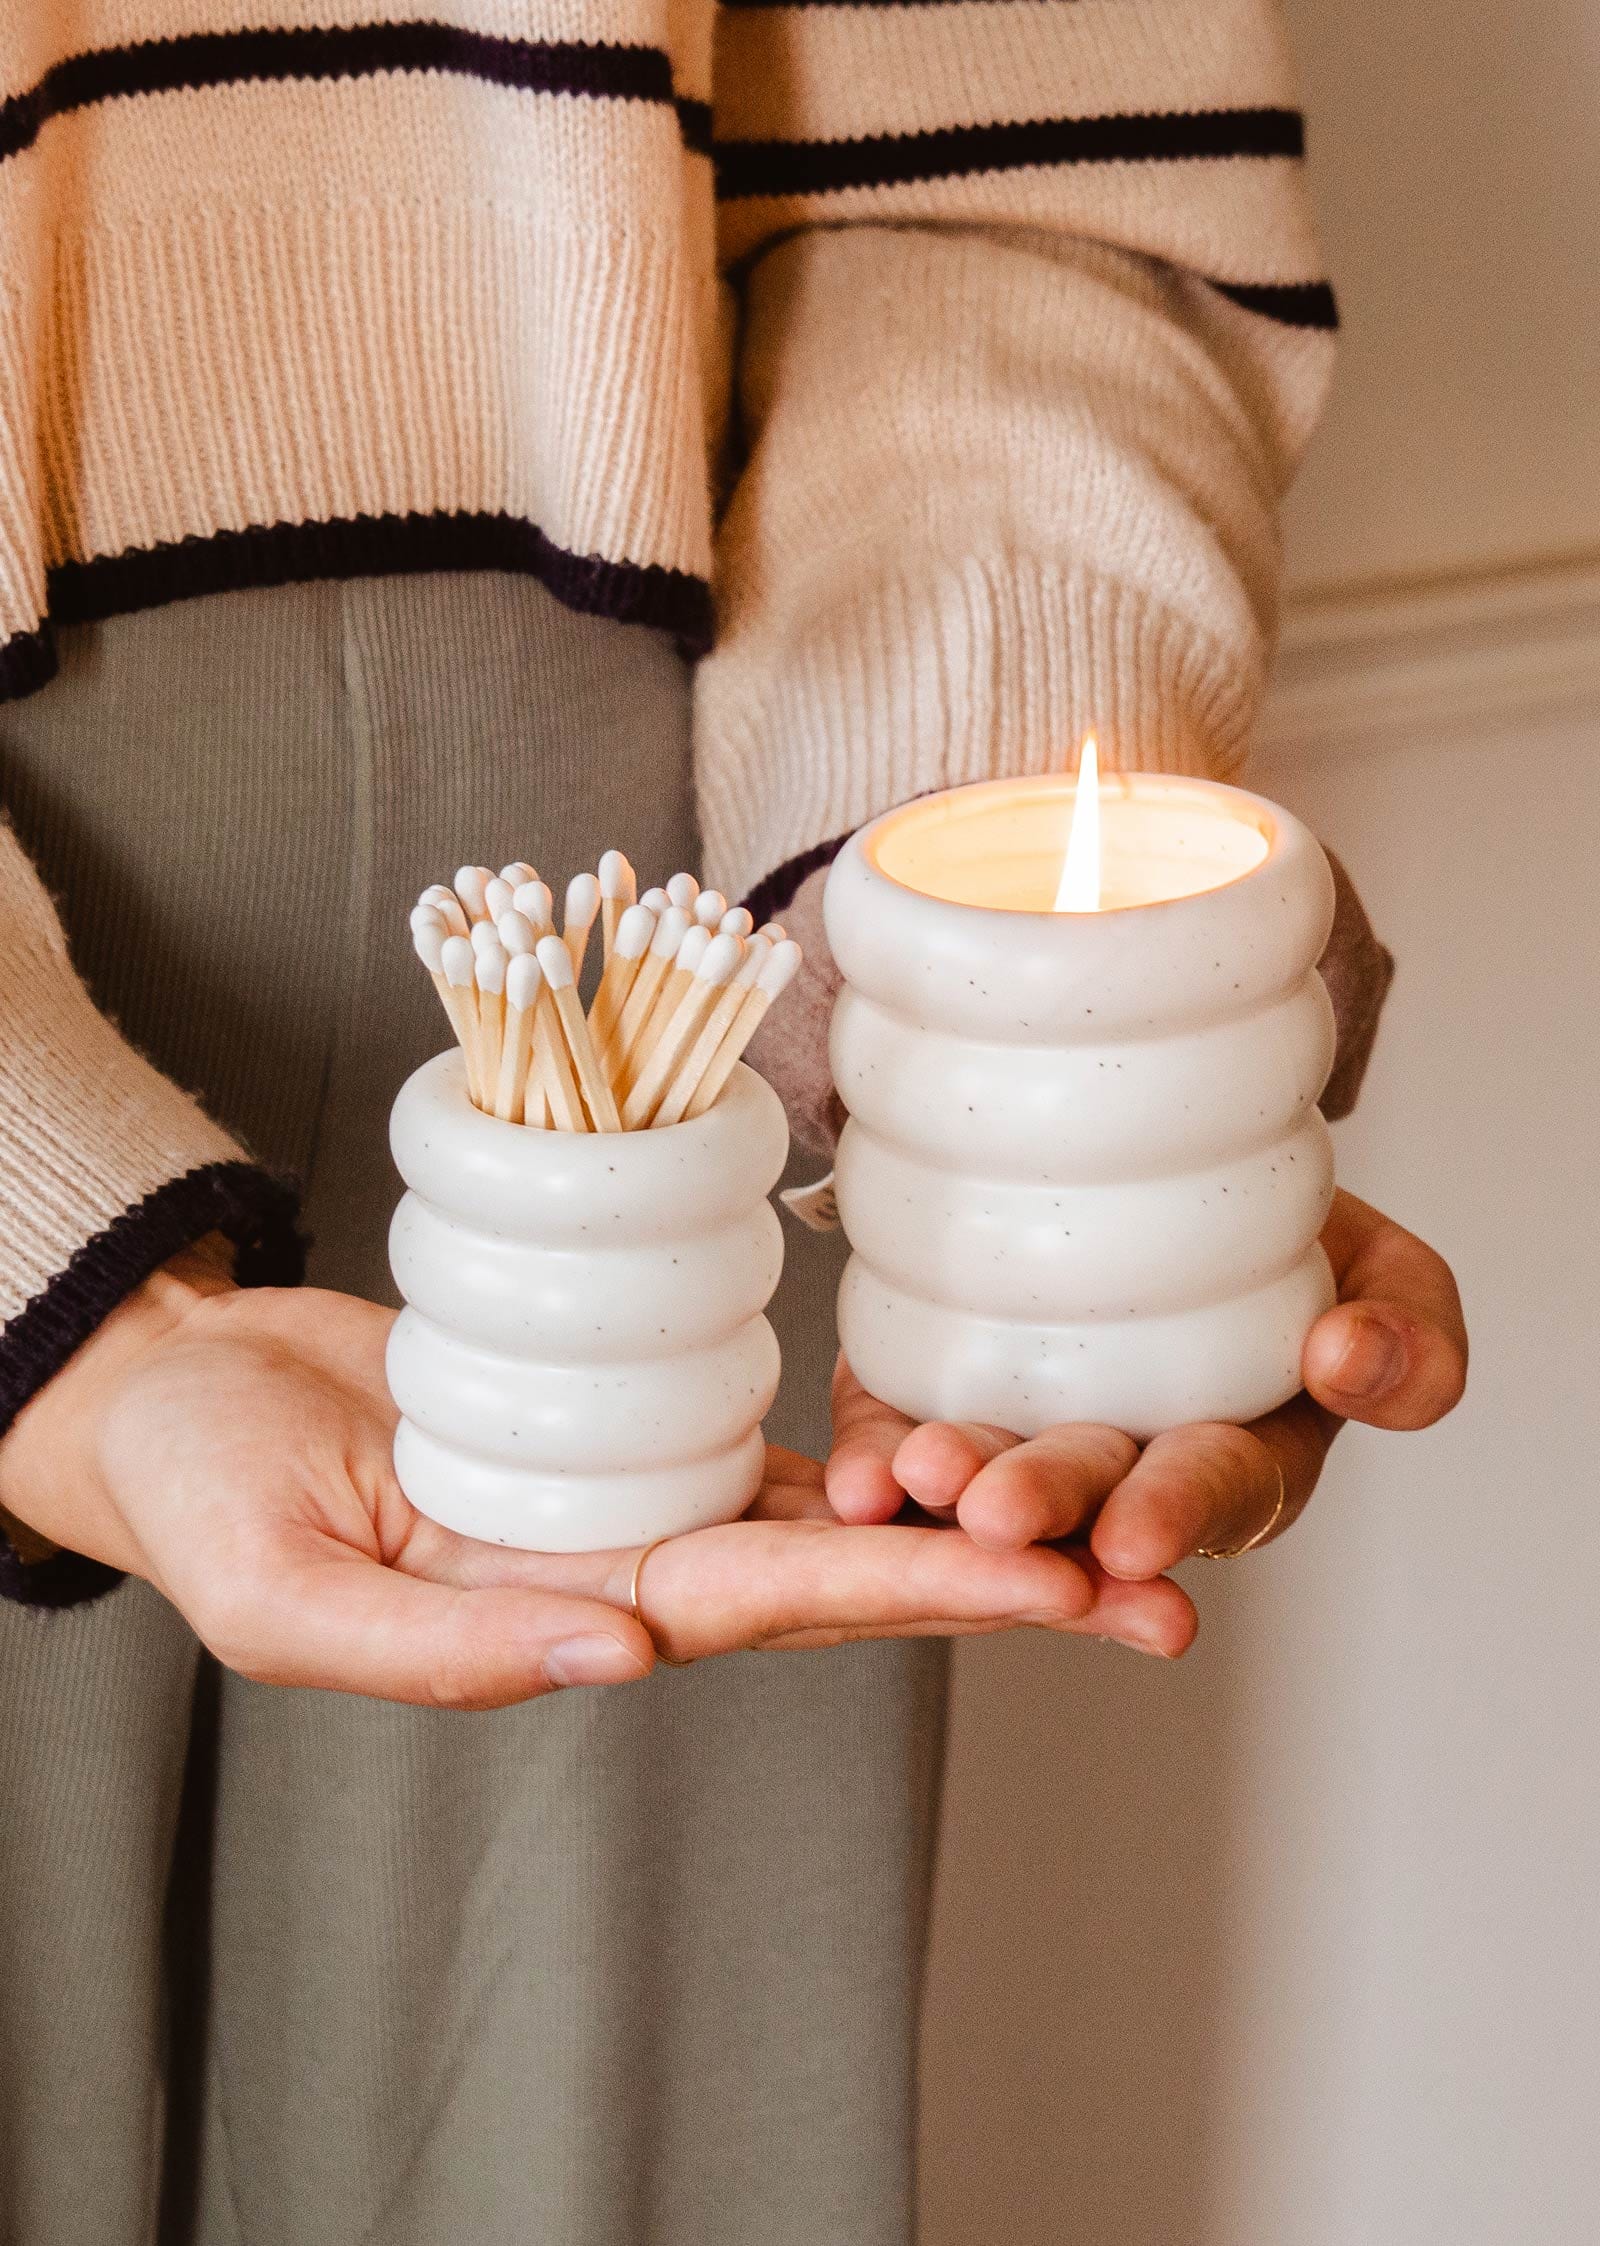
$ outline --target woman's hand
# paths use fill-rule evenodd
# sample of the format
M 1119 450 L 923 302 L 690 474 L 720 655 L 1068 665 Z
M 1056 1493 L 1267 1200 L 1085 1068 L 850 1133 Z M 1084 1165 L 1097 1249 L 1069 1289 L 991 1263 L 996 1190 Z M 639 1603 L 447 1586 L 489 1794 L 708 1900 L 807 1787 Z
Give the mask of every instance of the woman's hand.
M 907 1497 L 933 1513 L 954 1518 L 976 1545 L 997 1553 L 1052 1539 L 1080 1539 L 1108 1581 L 1148 1585 L 1202 1547 L 1226 1551 L 1269 1529 L 1273 1538 L 1293 1523 L 1309 1500 L 1330 1445 L 1346 1419 L 1397 1431 L 1431 1426 L 1459 1401 L 1466 1378 L 1467 1340 L 1456 1283 L 1444 1261 L 1423 1242 L 1351 1195 L 1340 1192 L 1322 1237 L 1338 1283 L 1339 1301 L 1311 1330 L 1303 1358 L 1305 1393 L 1249 1428 L 1205 1423 L 1162 1434 L 1143 1448 L 1109 1426 L 1064 1425 L 1027 1442 L 988 1426 L 914 1423 L 865 1395 L 842 1362 L 836 1381 L 837 1442 L 827 1468 L 827 1494 L 842 1519 L 861 1524 L 892 1518 Z
M 472 1542 L 419 1515 L 402 1496 L 390 1463 L 395 1416 L 382 1365 L 392 1314 L 344 1296 L 313 1290 L 239 1290 L 192 1256 L 149 1281 L 28 1406 L 0 1447 L 0 1506 L 46 1538 L 147 1578 L 175 1604 L 221 1661 L 253 1678 L 458 1708 L 504 1706 L 561 1685 L 627 1681 L 647 1674 L 659 1649 L 677 1661 L 748 1648 L 831 1644 L 855 1638 L 992 1631 L 1022 1622 L 1101 1633 L 1173 1630 L 1174 1585 L 1113 1585 L 1088 1564 L 1046 1549 L 992 1550 L 941 1527 L 843 1527 L 826 1503 L 820 1465 L 773 1450 L 768 1482 L 749 1519 L 677 1538 L 653 1553 L 640 1585 L 649 1632 L 628 1611 L 637 1551 L 541 1557 Z

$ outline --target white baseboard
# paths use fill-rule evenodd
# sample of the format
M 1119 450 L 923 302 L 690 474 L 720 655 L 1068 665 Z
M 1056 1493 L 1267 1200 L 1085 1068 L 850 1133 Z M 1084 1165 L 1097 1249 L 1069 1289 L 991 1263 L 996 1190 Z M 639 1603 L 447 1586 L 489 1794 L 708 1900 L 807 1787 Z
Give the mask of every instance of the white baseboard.
M 1354 753 L 1590 712 L 1600 725 L 1600 558 L 1528 567 L 1492 576 L 1292 602 L 1286 612 L 1277 663 L 1257 738 L 1259 752 L 1281 756 L 1334 749 Z

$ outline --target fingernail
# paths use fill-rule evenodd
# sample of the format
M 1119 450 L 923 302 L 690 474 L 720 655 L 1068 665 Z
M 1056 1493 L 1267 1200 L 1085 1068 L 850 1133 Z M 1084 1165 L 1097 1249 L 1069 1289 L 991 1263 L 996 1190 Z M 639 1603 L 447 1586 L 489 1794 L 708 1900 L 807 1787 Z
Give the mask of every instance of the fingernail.
M 607 1634 L 591 1634 L 563 1641 L 550 1649 L 544 1660 L 544 1673 L 551 1684 L 560 1687 L 614 1683 L 637 1680 L 646 1670 L 631 1649 Z
M 1144 1656 L 1153 1655 L 1165 1658 L 1168 1651 L 1159 1636 L 1129 1629 L 1120 1641 L 1126 1648 Z
M 1386 1321 L 1369 1315 L 1359 1315 L 1354 1322 L 1354 1329 L 1333 1376 L 1333 1385 L 1347 1395 L 1370 1399 L 1378 1397 L 1394 1386 L 1404 1370 L 1406 1354 L 1402 1339 Z

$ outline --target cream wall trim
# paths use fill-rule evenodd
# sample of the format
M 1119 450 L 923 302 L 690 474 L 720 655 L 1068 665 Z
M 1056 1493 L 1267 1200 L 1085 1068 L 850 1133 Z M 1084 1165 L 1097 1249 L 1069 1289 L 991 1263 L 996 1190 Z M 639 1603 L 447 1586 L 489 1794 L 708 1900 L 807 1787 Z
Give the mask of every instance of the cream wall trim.
M 1387 749 L 1415 737 L 1435 738 L 1539 719 L 1588 706 L 1600 717 L 1600 555 L 1555 563 L 1538 563 L 1501 574 L 1310 598 L 1289 606 L 1273 681 L 1258 733 L 1257 750 L 1267 755 Z

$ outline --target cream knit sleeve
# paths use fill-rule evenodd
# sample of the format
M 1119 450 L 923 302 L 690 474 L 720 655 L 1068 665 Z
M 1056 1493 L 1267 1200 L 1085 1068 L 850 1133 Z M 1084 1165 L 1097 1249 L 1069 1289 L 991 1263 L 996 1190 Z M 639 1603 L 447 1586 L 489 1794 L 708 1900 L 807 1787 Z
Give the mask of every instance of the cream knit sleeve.
M 285 1186 L 253 1165 L 229 1135 L 127 1044 L 95 1007 L 71 964 L 59 918 L 13 833 L 0 819 L 0 1352 L 0 1432 L 122 1299 L 170 1255 L 213 1231 L 234 1242 L 243 1280 L 294 1279 L 299 1273 L 293 1197 Z M 0 1593 L 57 1605 L 83 1595 L 85 1563 L 65 1555 L 28 1568 L 0 1532 Z
M 713 879 L 744 895 L 784 867 L 788 886 L 858 822 L 935 785 L 1069 764 L 1090 727 L 1114 764 L 1230 774 L 1246 752 L 1275 624 L 1279 501 L 1321 405 L 1331 362 L 1333 313 L 1307 211 L 1291 74 L 1272 0 L 990 0 L 988 4 L 856 4 L 726 8 L 715 83 L 723 246 L 741 317 L 735 424 L 741 455 L 720 528 L 716 565 L 717 641 L 697 680 L 698 783 Z

